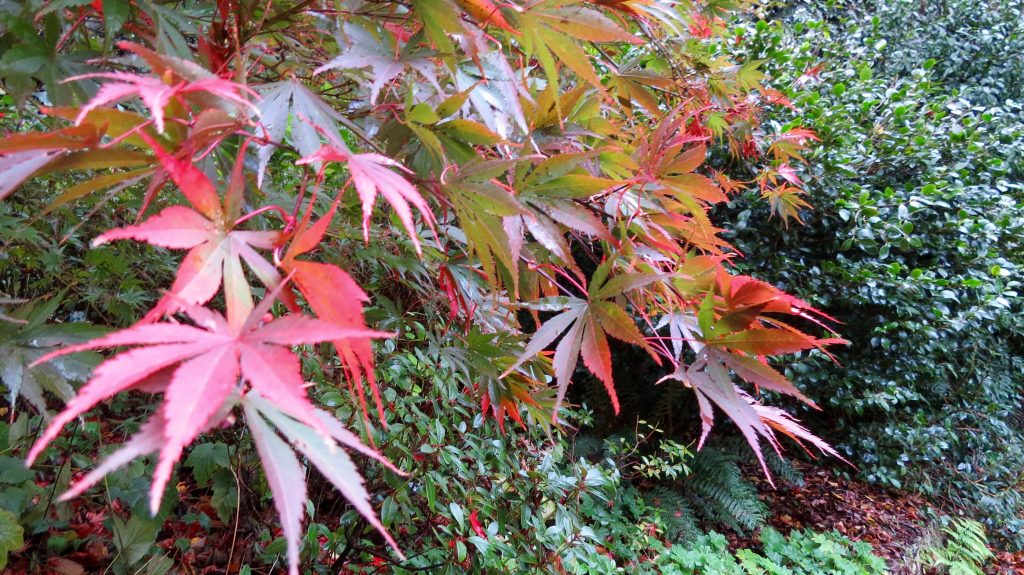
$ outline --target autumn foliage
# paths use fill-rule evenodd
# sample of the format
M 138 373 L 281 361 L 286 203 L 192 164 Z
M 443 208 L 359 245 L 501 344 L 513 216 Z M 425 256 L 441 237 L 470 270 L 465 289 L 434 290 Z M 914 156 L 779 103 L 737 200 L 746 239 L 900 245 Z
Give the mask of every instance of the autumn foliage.
M 387 411 L 374 375 L 372 340 L 393 336 L 367 326 L 362 306 L 370 299 L 340 261 L 325 261 L 317 250 L 342 230 L 416 254 L 431 273 L 454 330 L 516 333 L 516 344 L 488 356 L 501 375 L 482 375 L 475 390 L 482 410 L 504 428 L 508 417 L 523 425 L 554 423 L 579 365 L 602 382 L 617 412 L 617 387 L 631 382 L 613 377 L 611 340 L 639 347 L 664 367 L 665 380 L 694 390 L 706 438 L 717 410 L 733 421 L 761 459 L 761 439 L 779 451 L 778 433 L 835 453 L 783 410 L 763 403 L 765 390 L 812 403 L 766 358 L 812 350 L 842 341 L 809 333 L 828 332 L 829 317 L 768 284 L 732 271 L 736 253 L 708 213 L 742 188 L 758 185 L 781 225 L 801 220 L 800 153 L 816 136 L 799 126 L 777 132 L 759 122 L 763 106 L 788 105 L 781 95 L 762 86 L 757 62 L 729 63 L 701 42 L 721 30 L 717 5 L 656 0 L 499 2 L 488 0 L 385 2 L 254 2 L 219 0 L 187 53 L 165 41 L 167 23 L 135 5 L 109 56 L 93 62 L 97 70 L 64 81 L 97 86 L 86 98 L 42 111 L 52 119 L 50 130 L 12 134 L 0 141 L 0 199 L 26 180 L 74 170 L 92 174 L 53 200 L 54 207 L 96 192 L 141 194 L 141 208 L 92 242 L 135 241 L 182 252 L 177 274 L 152 311 L 132 327 L 46 355 L 39 362 L 83 350 L 115 350 L 42 434 L 29 456 L 30 464 L 71 421 L 121 391 L 147 393 L 161 406 L 137 434 L 67 494 L 78 495 L 108 472 L 139 455 L 158 454 L 150 501 L 155 513 L 174 465 L 198 435 L 243 416 L 259 451 L 287 539 L 294 574 L 304 511 L 303 454 L 388 541 L 346 448 L 390 464 L 309 399 L 296 346 L 331 342 L 344 366 L 345 384 L 370 425 Z M 740 182 L 706 166 L 712 150 L 743 158 L 757 170 Z M 67 10 L 66 17 L 104 20 L 103 2 Z M 296 189 L 280 189 L 276 179 L 285 162 L 302 175 Z

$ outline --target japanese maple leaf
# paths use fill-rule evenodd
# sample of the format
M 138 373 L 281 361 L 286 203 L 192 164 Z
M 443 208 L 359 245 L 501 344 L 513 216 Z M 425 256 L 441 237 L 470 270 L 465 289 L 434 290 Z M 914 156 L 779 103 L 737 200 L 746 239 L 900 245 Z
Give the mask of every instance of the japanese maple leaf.
M 212 298 L 223 282 L 229 322 L 235 326 L 244 321 L 253 305 L 250 287 L 242 267 L 243 260 L 269 290 L 280 284 L 281 277 L 273 265 L 258 253 L 256 249 L 274 249 L 279 233 L 268 231 L 246 231 L 235 229 L 233 217 L 239 208 L 241 188 L 237 181 L 242 178 L 238 169 L 222 206 L 213 183 L 188 160 L 171 157 L 154 141 L 149 141 L 164 168 L 196 209 L 183 206 L 170 206 L 139 224 L 108 231 L 92 241 L 94 246 L 121 239 L 132 239 L 167 248 L 190 250 L 182 262 L 169 293 L 149 315 L 147 319 L 156 319 L 164 313 L 174 313 L 180 309 L 180 304 L 204 304 Z
M 105 361 L 96 368 L 92 377 L 47 428 L 29 452 L 28 465 L 34 461 L 65 425 L 97 404 L 123 391 L 152 384 L 151 377 L 166 369 L 168 374 L 161 411 L 164 421 L 159 457 L 150 494 L 151 512 L 157 514 L 163 492 L 172 470 L 185 448 L 206 428 L 233 394 L 239 391 L 239 378 L 274 404 L 279 410 L 327 436 L 328 432 L 306 395 L 298 358 L 288 346 L 358 338 L 363 339 L 390 336 L 382 332 L 348 328 L 300 314 L 292 314 L 261 323 L 283 284 L 257 306 L 241 326 L 233 326 L 219 313 L 203 307 L 185 306 L 185 312 L 195 325 L 165 322 L 138 325 L 43 356 L 36 364 L 77 351 L 126 346 L 136 346 Z
M 397 544 L 381 523 L 370 503 L 370 496 L 357 469 L 342 446 L 347 447 L 377 460 L 399 476 L 406 476 L 377 452 L 364 444 L 329 414 L 321 410 L 315 410 L 327 436 L 294 419 L 257 391 L 250 391 L 241 402 L 249 428 L 261 459 L 275 504 L 281 519 L 289 565 L 289 575 L 299 575 L 299 546 L 302 535 L 301 522 L 306 513 L 306 473 L 304 467 L 293 452 L 293 448 L 301 453 L 319 470 L 320 474 L 334 485 L 352 505 L 382 536 L 401 558 L 406 559 Z M 280 436 L 288 440 L 289 446 Z
M 777 159 L 785 162 L 791 159 L 801 161 L 805 160 L 800 153 L 808 148 L 811 142 L 820 141 L 820 139 L 814 131 L 806 128 L 795 127 L 776 135 L 776 139 L 769 148 L 769 152 Z
M 334 109 L 296 79 L 290 79 L 258 87 L 263 98 L 257 105 L 260 115 L 260 124 L 269 143 L 258 146 L 257 186 L 262 186 L 263 177 L 271 157 L 287 137 L 302 157 L 316 153 L 322 144 L 318 128 L 331 134 L 337 139 L 341 139 L 335 123 L 342 118 Z M 289 125 L 289 118 L 293 119 Z
M 350 275 L 336 265 L 300 260 L 295 258 L 318 247 L 337 209 L 340 197 L 335 200 L 327 213 L 311 225 L 312 206 L 298 227 L 280 264 L 292 277 L 295 284 L 319 319 L 347 328 L 366 329 L 362 306 L 370 299 Z M 364 378 L 372 393 L 381 422 L 384 422 L 383 404 L 375 378 L 372 348 L 368 339 L 340 339 L 332 342 L 337 350 L 350 386 L 354 386 L 366 416 L 368 411 L 363 383 Z
M 625 273 L 606 281 L 611 259 L 601 266 L 590 286 L 588 299 L 569 297 L 544 298 L 528 307 L 549 311 L 559 309 L 566 310 L 547 320 L 533 335 L 529 343 L 517 360 L 502 376 L 506 376 L 525 362 L 545 349 L 565 332 L 555 349 L 553 364 L 558 390 L 553 416 L 557 417 L 558 410 L 563 400 L 579 357 L 583 359 L 585 367 L 604 384 L 615 413 L 620 411 L 612 375 L 611 355 L 607 335 L 644 348 L 660 366 L 660 359 L 648 344 L 628 313 L 610 299 L 665 278 L 668 274 L 640 273 Z
M 434 218 L 429 206 L 411 182 L 390 168 L 394 167 L 407 173 L 412 173 L 397 161 L 377 153 L 351 153 L 343 143 L 328 133 L 321 131 L 333 142 L 323 146 L 315 153 L 301 159 L 296 163 L 300 165 L 321 161 L 325 162 L 346 162 L 351 178 L 362 203 L 364 240 L 369 242 L 369 223 L 378 192 L 391 204 L 410 237 L 418 253 L 422 253 L 414 224 L 410 204 L 418 209 L 426 223 L 433 229 Z
M 768 199 L 772 214 L 780 217 L 787 228 L 790 220 L 794 220 L 800 224 L 804 223 L 799 213 L 801 209 L 807 209 L 811 208 L 810 204 L 800 197 L 807 192 L 791 186 L 784 185 L 766 188 L 762 193 L 762 198 Z
M 726 361 L 733 370 L 752 383 L 771 389 L 796 396 L 813 405 L 783 378 L 781 382 L 784 388 L 777 387 L 778 378 L 741 359 L 748 357 L 762 359 L 766 356 L 788 354 L 816 348 L 827 354 L 826 345 L 849 343 L 839 338 L 817 338 L 804 333 L 777 318 L 774 314 L 797 315 L 826 327 L 821 319 L 831 319 L 805 302 L 784 293 L 773 286 L 746 276 L 733 276 L 720 266 L 716 273 L 717 284 L 705 295 L 699 309 L 693 312 L 675 313 L 669 321 L 673 337 L 682 336 L 698 354 L 707 346 L 709 353 L 732 351 L 741 355 L 725 353 L 724 357 L 736 357 L 738 363 Z M 682 347 L 673 340 L 677 361 Z
M 621 193 L 607 195 L 606 210 L 624 220 L 636 231 L 635 239 L 662 253 L 673 257 L 692 247 L 711 254 L 724 254 L 731 246 L 717 235 L 723 230 L 714 226 L 707 213 L 709 206 L 727 201 L 728 197 L 711 178 L 693 172 L 704 162 L 707 151 L 705 141 L 707 136 L 690 133 L 686 128 L 687 122 L 693 120 L 694 113 L 680 108 L 667 115 L 654 131 L 637 139 L 632 156 L 618 160 L 632 165 L 631 171 L 635 171 L 634 185 Z
M 469 102 L 476 112 L 481 122 L 494 132 L 505 138 L 510 137 L 516 126 L 525 133 L 529 130 L 520 98 L 530 101 L 533 99 L 528 90 L 518 82 L 518 77 L 501 49 L 488 49 L 489 43 L 484 41 L 485 35 L 480 35 L 469 40 L 480 43 L 475 47 L 479 52 L 479 62 L 457 68 L 454 78 L 457 90 L 469 92 Z
M 677 379 L 695 390 L 702 421 L 702 432 L 698 448 L 704 443 L 713 426 L 715 404 L 738 427 L 757 456 L 767 477 L 771 480 L 759 443 L 762 438 L 778 451 L 780 447 L 772 430 L 783 432 L 798 441 L 802 439 L 810 442 L 826 453 L 835 454 L 831 448 L 782 411 L 763 406 L 733 382 L 730 371 L 754 386 L 794 397 L 817 410 L 815 403 L 798 390 L 786 377 L 768 365 L 765 356 L 791 353 L 836 343 L 847 343 L 840 339 L 819 339 L 803 333 L 765 313 L 796 315 L 821 323 L 812 313 L 829 318 L 804 302 L 782 292 L 773 286 L 746 276 L 732 276 L 721 266 L 715 272 L 716 280 L 696 312 L 674 313 L 669 325 L 677 361 L 681 353 L 681 341 L 687 341 L 697 358 L 689 367 L 680 363 L 675 372 L 662 379 Z
M 776 170 L 779 176 L 795 186 L 800 186 L 804 184 L 796 172 L 790 164 L 783 164 L 778 166 Z
M 500 10 L 498 5 L 490 0 L 457 0 L 461 7 L 479 24 L 481 28 L 485 28 L 489 25 L 495 26 L 518 36 L 520 32 L 511 27 Z
M 344 24 L 344 34 L 350 43 L 340 55 L 315 70 L 314 75 L 333 69 L 353 69 L 370 68 L 372 79 L 370 87 L 370 103 L 376 102 L 381 89 L 388 83 L 405 71 L 406 67 L 416 70 L 436 88 L 438 93 L 442 92 L 435 74 L 436 65 L 429 59 L 424 56 L 418 56 L 408 51 L 412 46 L 408 45 L 396 55 L 395 50 L 385 45 L 376 37 L 362 27 L 352 24 Z
M 658 382 L 675 378 L 695 390 L 702 422 L 702 432 L 698 444 L 698 450 L 702 447 L 712 428 L 714 420 L 713 402 L 735 424 L 745 438 L 757 457 L 767 478 L 771 481 L 771 477 L 760 446 L 759 437 L 768 441 L 774 448 L 778 449 L 778 444 L 773 434 L 764 424 L 752 406 L 753 401 L 743 390 L 736 387 L 725 368 L 719 361 L 713 360 L 703 353 L 699 353 L 696 361 L 688 367 L 682 367 Z
M 598 237 L 613 244 L 617 242 L 600 220 L 577 202 L 591 197 L 622 183 L 621 181 L 591 176 L 582 169 L 582 163 L 596 156 L 595 151 L 586 153 L 554 155 L 539 164 L 518 184 L 515 199 L 524 213 L 504 218 L 504 225 L 512 246 L 513 260 L 518 261 L 525 231 L 529 231 L 537 241 L 563 262 L 575 271 L 575 267 L 569 246 L 564 237 L 565 232 L 559 225 Z
M 737 370 L 744 377 L 767 381 L 764 370 L 757 368 L 757 374 L 753 375 L 746 370 L 751 364 L 736 363 L 740 356 L 731 356 L 709 348 L 705 348 L 697 354 L 697 360 L 689 366 L 681 368 L 661 380 L 670 379 L 680 380 L 695 391 L 702 421 L 702 431 L 698 446 L 699 450 L 711 431 L 714 419 L 712 404 L 720 409 L 739 429 L 756 455 L 769 482 L 774 485 L 762 452 L 759 439 L 763 439 L 781 455 L 781 447 L 774 432 L 782 432 L 803 447 L 801 440 L 811 443 L 824 453 L 846 462 L 828 443 L 811 433 L 786 412 L 778 408 L 762 405 L 732 382 L 727 366 Z M 797 397 L 814 406 L 813 402 L 803 396 L 781 375 L 767 368 L 772 373 L 771 378 L 785 383 L 772 389 Z
M 138 97 L 149 108 L 158 133 L 163 133 L 165 128 L 164 109 L 177 97 L 197 92 L 204 92 L 221 99 L 227 100 L 248 108 L 255 109 L 254 105 L 245 97 L 246 93 L 255 96 L 255 92 L 245 86 L 216 77 L 205 78 L 190 82 L 183 82 L 171 85 L 159 77 L 141 75 L 124 72 L 104 72 L 81 75 L 66 79 L 67 82 L 93 78 L 102 78 L 112 81 L 102 85 L 94 97 L 80 109 L 76 124 L 80 124 L 93 109 L 120 101 L 130 97 Z
M 651 114 L 658 116 L 662 113 L 660 102 L 652 89 L 672 89 L 672 79 L 643 68 L 643 59 L 637 56 L 620 65 L 615 69 L 611 69 L 611 84 L 614 88 L 617 98 L 623 104 L 625 113 L 630 113 L 634 103 Z
M 823 453 L 837 458 L 847 464 L 853 466 L 847 459 L 843 457 L 828 443 L 805 428 L 792 416 L 780 408 L 751 401 L 752 406 L 768 429 L 783 433 L 803 448 L 808 455 L 815 459 L 815 454 L 804 446 L 801 440 L 809 442 L 816 447 Z
M 602 94 L 605 89 L 593 66 L 590 56 L 582 47 L 583 42 L 624 42 L 638 44 L 642 41 L 629 33 L 599 11 L 568 3 L 539 2 L 531 4 L 528 9 L 516 12 L 518 23 L 523 39 L 522 43 L 530 56 L 536 56 L 544 71 L 551 86 L 557 86 L 559 74 L 556 65 L 561 64 L 573 71 L 579 78 L 591 84 Z
M 96 144 L 102 135 L 102 131 L 91 125 L 71 127 L 51 132 L 30 132 L 18 134 L 6 134 L 0 142 L 0 201 L 16 189 L 25 181 L 71 150 L 79 150 L 88 148 Z
M 10 153 L 0 154 L 0 201 L 3 199 L 39 170 L 60 156 L 64 150 L 30 150 Z
M 725 305 L 731 310 L 756 306 L 761 306 L 764 313 L 774 313 L 799 316 L 815 323 L 823 328 L 828 329 L 824 321 L 839 323 L 837 319 L 815 308 L 809 303 L 784 292 L 772 285 L 748 276 L 733 276 L 723 268 L 718 268 L 716 276 L 717 288 L 722 295 Z M 844 340 L 835 339 L 822 342 L 827 344 L 838 343 L 849 343 Z
M 363 484 L 363 480 L 343 447 L 374 459 L 399 476 L 406 476 L 378 452 L 363 443 L 325 410 L 316 409 L 315 413 L 328 436 L 296 420 L 255 390 L 250 390 L 243 398 L 233 394 L 204 426 L 204 431 L 219 426 L 239 403 L 243 408 L 246 422 L 258 452 L 279 515 L 286 544 L 290 575 L 298 575 L 299 544 L 302 520 L 306 513 L 306 468 L 295 455 L 293 449 L 301 452 L 381 534 L 400 556 L 404 557 L 396 543 L 380 522 L 370 503 L 370 497 Z M 138 457 L 160 452 L 165 442 L 168 426 L 165 406 L 161 408 L 125 443 L 61 495 L 60 500 L 67 501 L 80 495 L 108 474 Z M 284 436 L 291 445 L 282 440 L 278 433 Z
M 168 294 L 149 317 L 153 320 L 161 314 L 177 312 L 181 304 L 201 304 L 209 301 L 224 283 L 229 317 L 234 325 L 243 320 L 252 306 L 251 292 L 241 264 L 244 260 L 269 289 L 275 286 L 281 281 L 280 275 L 271 263 L 254 249 L 273 249 L 278 232 L 230 230 L 185 206 L 171 206 L 139 224 L 106 232 L 93 241 L 94 246 L 120 239 L 134 239 L 165 248 L 190 250 L 179 267 L 176 278 Z
M 138 97 L 149 109 L 158 132 L 163 134 L 165 126 L 164 112 L 167 105 L 176 100 L 184 105 L 193 104 L 201 108 L 220 108 L 229 107 L 256 109 L 248 97 L 259 98 L 256 93 L 244 85 L 226 80 L 192 62 L 162 55 L 132 42 L 120 41 L 117 47 L 135 54 L 152 67 L 152 74 L 144 75 L 122 72 L 104 72 L 70 77 L 65 82 L 94 78 L 102 78 L 112 81 L 103 85 L 92 99 L 81 108 L 76 119 L 76 124 L 81 124 L 92 110 L 131 97 Z
M 686 215 L 701 226 L 711 228 L 711 223 L 706 214 L 706 206 L 728 201 L 728 196 L 710 179 L 694 172 L 704 162 L 708 149 L 703 142 L 706 138 L 688 133 L 684 128 L 692 113 L 679 113 L 667 115 L 649 138 L 640 141 L 633 157 L 641 169 L 640 180 L 646 185 L 645 189 L 654 195 L 666 212 Z

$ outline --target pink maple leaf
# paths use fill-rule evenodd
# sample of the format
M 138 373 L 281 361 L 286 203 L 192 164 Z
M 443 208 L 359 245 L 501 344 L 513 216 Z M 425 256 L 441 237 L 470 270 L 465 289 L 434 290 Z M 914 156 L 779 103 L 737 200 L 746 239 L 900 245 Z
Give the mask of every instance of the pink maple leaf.
M 164 109 L 174 98 L 192 93 L 204 92 L 216 97 L 256 110 L 255 106 L 244 96 L 248 95 L 258 97 L 255 92 L 243 85 L 216 77 L 212 77 L 169 84 L 159 77 L 121 72 L 101 72 L 70 77 L 65 82 L 96 78 L 111 80 L 103 85 L 92 99 L 81 108 L 75 122 L 80 126 L 91 110 L 132 97 L 138 97 L 149 108 L 158 133 L 163 133 L 165 128 Z
M 395 168 L 407 173 L 412 172 L 396 161 L 383 155 L 372 153 L 352 154 L 340 141 L 335 140 L 332 144 L 325 145 L 315 153 L 299 160 L 297 164 L 308 164 L 316 161 L 331 162 L 346 162 L 354 185 L 361 200 L 363 215 L 364 241 L 369 241 L 369 223 L 378 192 L 391 204 L 410 237 L 418 253 L 422 253 L 414 225 L 410 204 L 419 210 L 427 224 L 433 229 L 434 218 L 429 206 L 414 186 L 404 177 L 389 168 Z
M 161 410 L 164 421 L 158 460 L 150 494 L 150 507 L 154 514 L 158 511 L 163 492 L 172 470 L 184 450 L 210 423 L 235 392 L 254 389 L 283 412 L 327 436 L 330 432 L 307 397 L 298 359 L 288 346 L 339 340 L 387 337 L 391 334 L 363 329 L 346 328 L 301 314 L 292 314 L 261 323 L 282 285 L 260 303 L 241 326 L 230 326 L 222 314 L 203 307 L 185 306 L 185 312 L 195 325 L 172 323 L 141 324 L 43 356 L 36 364 L 67 354 L 85 350 L 126 346 L 135 346 L 107 360 L 96 368 L 91 379 L 53 420 L 32 448 L 27 458 L 29 466 L 69 422 L 101 402 L 123 391 L 151 383 L 150 378 L 165 369 L 171 369 Z M 239 387 L 239 376 L 246 386 Z

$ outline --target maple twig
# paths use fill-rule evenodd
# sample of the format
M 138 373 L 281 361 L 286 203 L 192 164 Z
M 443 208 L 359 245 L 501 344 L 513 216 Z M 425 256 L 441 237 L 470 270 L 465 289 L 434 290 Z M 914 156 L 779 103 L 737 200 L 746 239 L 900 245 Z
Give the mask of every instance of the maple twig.
M 365 133 L 362 129 L 357 126 L 345 116 L 339 116 L 338 119 L 341 124 L 374 150 L 376 152 L 383 155 L 386 155 L 386 151 L 370 138 Z
M 53 53 L 57 53 L 61 52 L 74 33 L 88 18 L 88 11 L 82 10 L 78 18 L 59 39 Z
M 47 499 L 47 502 L 42 514 L 42 517 L 47 517 L 49 511 L 52 506 L 58 483 L 57 478 L 59 478 L 65 466 L 71 462 L 71 458 L 66 458 L 58 469 L 55 479 L 53 483 L 50 495 Z M 81 419 L 76 419 L 74 427 L 72 429 L 70 438 L 68 442 L 68 449 L 72 448 L 77 437 L 81 422 Z
M 532 269 L 540 275 L 546 279 L 553 285 L 559 288 L 563 292 L 567 294 L 571 294 L 573 292 L 571 290 L 567 289 L 562 285 L 554 278 L 544 271 L 542 267 L 534 264 L 534 262 L 530 262 L 521 255 L 521 259 L 533 265 Z M 586 295 L 586 289 L 582 292 Z
M 309 5 L 313 4 L 315 0 L 305 0 L 275 15 L 269 19 L 264 18 L 257 29 L 256 33 L 245 39 L 245 44 L 265 27 L 272 26 L 307 8 Z
M 233 532 L 232 533 L 232 540 L 228 557 L 227 565 L 227 569 L 230 570 L 233 557 L 235 551 L 239 526 L 241 505 L 241 487 L 238 475 L 233 466 L 228 467 L 236 481 L 236 507 Z M 236 466 L 240 457 L 238 450 L 236 448 Z
M 154 123 L 154 119 L 150 118 L 142 123 L 126 131 L 126 132 L 106 143 L 100 143 L 99 148 L 103 149 L 115 146 L 119 144 L 136 133 L 148 127 Z
M 279 213 L 286 224 L 293 222 L 294 218 L 288 211 L 281 207 L 276 205 L 266 205 L 243 216 L 242 216 L 235 221 L 233 225 L 237 226 L 256 216 L 269 211 L 275 211 Z
M 580 290 L 582 294 L 587 294 L 588 292 L 587 288 L 560 267 L 554 265 L 550 265 L 555 271 L 564 277 L 575 287 Z

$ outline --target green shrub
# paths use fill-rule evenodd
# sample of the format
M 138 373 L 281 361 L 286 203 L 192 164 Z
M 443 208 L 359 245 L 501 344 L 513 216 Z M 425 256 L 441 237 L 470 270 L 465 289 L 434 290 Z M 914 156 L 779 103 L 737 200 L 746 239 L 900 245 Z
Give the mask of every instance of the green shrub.
M 775 573 L 768 566 L 776 565 L 787 570 L 794 575 L 817 575 L 825 573 L 840 575 L 863 575 L 880 574 L 886 572 L 884 561 L 873 554 L 871 545 L 861 542 L 853 542 L 836 532 L 816 533 L 808 530 L 793 532 L 786 538 L 773 529 L 765 529 L 761 535 L 763 559 L 750 551 L 741 550 L 737 553 L 743 566 L 763 566 L 766 573 Z M 747 567 L 752 574 L 760 572 Z
M 640 496 L 648 507 L 647 515 L 659 525 L 659 530 L 667 541 L 682 542 L 701 535 L 702 527 L 726 528 L 738 533 L 749 533 L 763 524 L 769 512 L 752 483 L 744 477 L 739 465 L 741 461 L 757 466 L 757 460 L 743 441 L 717 441 L 696 453 L 668 438 L 654 439 L 663 431 L 641 421 L 634 430 L 621 432 L 601 441 L 590 435 L 578 435 L 574 440 L 573 454 L 593 461 L 612 460 L 621 472 L 623 486 Z M 765 457 L 772 472 L 780 474 L 781 480 L 798 481 L 800 476 L 775 453 L 767 453 Z M 648 430 L 641 434 L 636 433 L 645 424 Z
M 769 213 L 743 199 L 734 203 L 738 245 L 748 256 L 743 264 L 767 270 L 775 285 L 794 291 L 844 322 L 841 332 L 852 344 L 836 353 L 838 364 L 813 355 L 789 366 L 806 391 L 827 407 L 823 415 L 867 479 L 896 487 L 914 488 L 975 510 L 1017 545 L 1024 544 L 1023 498 L 1019 490 L 1019 471 L 1024 465 L 1024 410 L 1024 315 L 1019 280 L 1024 269 L 1024 104 L 1009 101 L 993 107 L 979 107 L 949 93 L 930 61 L 918 61 L 910 71 L 890 66 L 892 53 L 902 48 L 896 39 L 883 43 L 860 31 L 866 22 L 837 6 L 821 11 L 800 5 L 784 14 L 784 22 L 745 26 L 751 56 L 766 59 L 765 68 L 781 85 L 802 85 L 788 94 L 796 109 L 778 114 L 777 121 L 802 125 L 818 132 L 822 143 L 813 150 L 807 189 L 815 211 L 805 214 L 806 227 L 781 229 L 771 238 L 753 230 Z M 910 10 L 910 3 L 898 2 L 890 10 Z
M 886 42 L 885 54 L 877 62 L 877 67 L 887 77 L 908 76 L 925 61 L 935 60 L 934 76 L 945 85 L 973 103 L 985 105 L 1000 105 L 1008 99 L 1024 99 L 1024 23 L 1020 3 L 1010 0 L 997 0 L 980 3 L 966 0 L 946 0 L 931 2 L 921 2 L 914 0 L 887 0 L 851 3 L 847 6 L 861 13 L 863 34 L 873 42 Z

